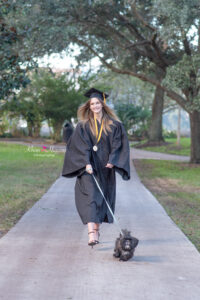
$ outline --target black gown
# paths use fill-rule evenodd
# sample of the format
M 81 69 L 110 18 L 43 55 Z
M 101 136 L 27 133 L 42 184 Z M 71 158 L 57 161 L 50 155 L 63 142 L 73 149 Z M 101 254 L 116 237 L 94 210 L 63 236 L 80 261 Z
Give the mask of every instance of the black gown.
M 106 199 L 110 205 L 113 214 L 115 210 L 116 192 L 116 177 L 115 171 L 119 173 L 125 181 L 130 179 L 130 153 L 129 144 L 126 132 L 122 123 L 113 119 L 114 125 L 110 125 L 113 131 L 108 133 L 107 137 L 103 130 L 102 133 L 101 138 L 97 145 L 99 149 L 95 152 L 92 147 L 96 142 L 96 138 L 92 133 L 89 126 L 89 122 L 86 122 L 84 129 L 82 122 L 78 123 L 73 133 L 69 139 L 67 144 L 62 172 L 62 176 L 67 177 L 76 177 L 75 190 L 75 199 L 76 207 L 83 224 L 90 222 L 100 223 L 104 222 L 109 223 L 113 223 L 113 218 L 94 180 L 91 174 L 87 173 L 85 169 L 87 164 L 92 164 L 94 174 L 103 192 Z M 109 168 L 105 167 L 107 163 L 113 164 L 114 168 Z M 100 124 L 97 119 L 98 133 L 100 129 Z

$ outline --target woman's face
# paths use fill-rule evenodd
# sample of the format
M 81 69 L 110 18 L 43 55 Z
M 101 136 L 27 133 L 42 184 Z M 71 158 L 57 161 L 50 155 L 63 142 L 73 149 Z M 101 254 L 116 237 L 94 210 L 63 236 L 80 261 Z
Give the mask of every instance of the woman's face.
M 90 103 L 90 108 L 93 113 L 100 113 L 102 110 L 103 104 L 102 106 L 101 100 L 100 100 L 97 98 L 91 98 Z

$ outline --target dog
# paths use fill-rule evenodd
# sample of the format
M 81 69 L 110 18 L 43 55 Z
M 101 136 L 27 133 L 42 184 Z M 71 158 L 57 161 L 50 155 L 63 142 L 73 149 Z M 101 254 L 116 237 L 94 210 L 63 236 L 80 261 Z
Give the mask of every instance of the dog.
M 139 242 L 139 240 L 131 235 L 130 231 L 129 231 L 126 229 L 122 229 L 123 236 L 120 232 L 120 236 L 116 239 L 115 245 L 114 252 L 113 256 L 117 258 L 122 261 L 126 261 L 133 257 L 135 249 Z

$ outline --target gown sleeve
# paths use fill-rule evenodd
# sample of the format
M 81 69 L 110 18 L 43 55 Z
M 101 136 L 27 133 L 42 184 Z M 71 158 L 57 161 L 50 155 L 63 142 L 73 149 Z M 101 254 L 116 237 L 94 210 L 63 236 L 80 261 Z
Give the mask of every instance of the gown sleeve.
M 86 165 L 91 163 L 90 162 L 90 153 L 91 153 L 89 144 L 86 131 L 82 127 L 81 123 L 78 123 L 73 133 L 70 137 L 67 143 L 63 167 L 62 172 L 62 176 L 70 178 L 70 177 L 74 177 L 82 175 L 85 171 Z
M 122 123 L 119 122 L 116 127 L 113 136 L 112 144 L 111 147 L 112 147 L 111 151 L 109 155 L 109 159 L 108 163 L 109 163 L 113 164 L 116 171 L 121 175 L 124 180 L 129 180 L 130 178 L 130 151 L 128 138 L 124 127 Z

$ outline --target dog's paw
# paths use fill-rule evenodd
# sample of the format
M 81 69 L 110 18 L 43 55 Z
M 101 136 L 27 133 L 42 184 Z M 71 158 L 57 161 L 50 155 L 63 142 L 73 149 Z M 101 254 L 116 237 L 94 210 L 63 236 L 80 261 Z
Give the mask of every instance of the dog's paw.
M 113 255 L 113 256 L 117 258 L 121 255 L 117 252 L 114 252 Z

